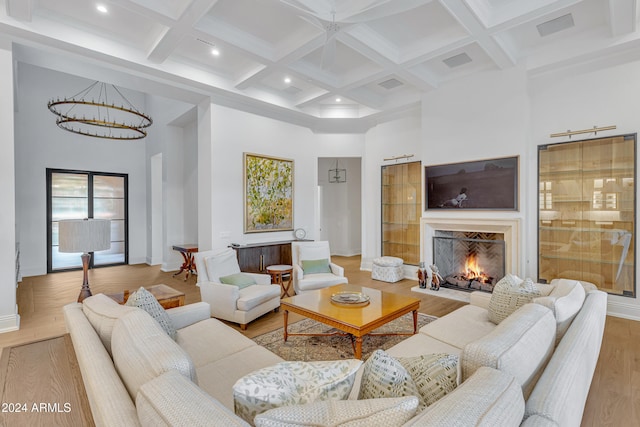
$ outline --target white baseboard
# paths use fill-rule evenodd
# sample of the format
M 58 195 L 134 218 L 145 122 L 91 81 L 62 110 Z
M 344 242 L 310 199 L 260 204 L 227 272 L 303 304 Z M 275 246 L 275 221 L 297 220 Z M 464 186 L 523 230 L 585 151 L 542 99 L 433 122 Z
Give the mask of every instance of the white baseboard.
M 636 304 L 632 304 L 618 301 L 613 301 L 609 298 L 607 308 L 607 314 L 616 317 L 623 318 L 631 320 L 640 321 L 640 306 Z
M 179 263 L 164 263 L 164 261 L 161 265 L 161 271 L 166 272 L 178 271 L 180 268 L 181 264 Z
M 0 316 L 0 333 L 15 331 L 19 330 L 20 326 L 20 314 L 14 314 L 12 315 Z

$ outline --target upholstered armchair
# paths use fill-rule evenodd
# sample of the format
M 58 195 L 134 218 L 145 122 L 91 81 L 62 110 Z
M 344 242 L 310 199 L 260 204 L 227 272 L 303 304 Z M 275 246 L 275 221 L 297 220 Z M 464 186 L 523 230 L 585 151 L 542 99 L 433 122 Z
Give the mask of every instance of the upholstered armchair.
M 331 262 L 330 248 L 328 241 L 314 241 L 312 242 L 292 242 L 293 284 L 296 295 L 311 290 L 319 289 L 335 285 L 348 283 L 348 279 L 344 275 L 344 268 L 337 265 Z
M 246 329 L 247 324 L 258 317 L 272 310 L 277 311 L 280 305 L 280 285 L 271 285 L 271 276 L 266 274 L 244 273 L 240 271 L 235 250 L 230 248 L 223 251 L 205 251 L 194 254 L 198 276 L 197 285 L 200 289 L 202 301 L 209 303 L 212 317 L 240 324 L 242 330 Z

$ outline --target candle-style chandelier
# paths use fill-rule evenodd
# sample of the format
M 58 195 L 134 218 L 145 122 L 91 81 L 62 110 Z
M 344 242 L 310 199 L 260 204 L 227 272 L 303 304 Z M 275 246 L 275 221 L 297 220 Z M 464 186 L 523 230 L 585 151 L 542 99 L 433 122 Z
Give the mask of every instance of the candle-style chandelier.
M 151 117 L 138 110 L 120 91 L 115 85 L 109 85 L 96 81 L 86 88 L 69 98 L 51 100 L 47 105 L 49 110 L 57 116 L 56 123 L 58 127 L 67 131 L 87 136 L 118 140 L 134 140 L 141 139 L 147 136 L 146 130 L 153 122 Z

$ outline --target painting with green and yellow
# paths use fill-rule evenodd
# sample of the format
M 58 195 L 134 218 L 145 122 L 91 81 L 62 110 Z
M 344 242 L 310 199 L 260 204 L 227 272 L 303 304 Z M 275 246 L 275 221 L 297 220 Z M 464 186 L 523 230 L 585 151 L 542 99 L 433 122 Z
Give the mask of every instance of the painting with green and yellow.
M 244 157 L 245 169 L 245 233 L 257 232 L 293 230 L 293 160 L 270 157 L 254 154 L 245 153 Z

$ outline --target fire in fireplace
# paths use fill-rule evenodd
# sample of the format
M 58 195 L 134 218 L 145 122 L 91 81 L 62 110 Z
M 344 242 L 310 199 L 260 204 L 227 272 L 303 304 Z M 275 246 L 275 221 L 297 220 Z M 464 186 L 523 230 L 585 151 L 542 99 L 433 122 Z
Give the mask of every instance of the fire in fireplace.
M 444 281 L 441 286 L 450 287 L 468 291 L 479 290 L 491 292 L 498 280 L 504 276 L 505 268 L 505 243 L 502 233 L 453 232 L 449 231 L 437 231 L 433 238 L 435 262 L 442 274 Z

